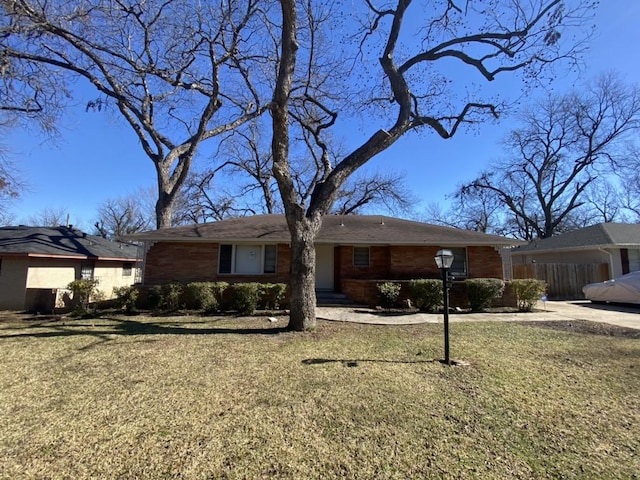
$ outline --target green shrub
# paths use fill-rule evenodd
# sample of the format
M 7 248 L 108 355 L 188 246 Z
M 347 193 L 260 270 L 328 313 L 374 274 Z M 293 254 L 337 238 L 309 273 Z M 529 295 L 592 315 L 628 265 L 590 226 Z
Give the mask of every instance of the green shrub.
M 132 285 L 132 286 L 113 287 L 113 292 L 116 297 L 117 306 L 121 309 L 128 313 L 132 313 L 136 311 L 136 304 L 139 297 L 139 291 L 137 287 Z
M 399 296 L 401 289 L 401 284 L 393 282 L 385 282 L 377 284 L 381 306 L 385 308 L 393 308 L 397 304 Z
M 443 296 L 443 288 L 441 280 L 429 279 L 420 279 L 416 280 L 411 280 L 409 283 L 410 294 L 412 303 L 422 311 L 427 311 L 431 312 L 436 310 L 442 304 Z
M 287 285 L 283 283 L 267 283 L 265 284 L 260 284 L 260 294 L 262 307 L 266 309 L 271 309 L 278 310 L 281 306 L 287 289 Z
M 182 284 L 173 282 L 175 283 L 164 284 L 162 288 L 163 300 L 163 306 L 165 310 L 170 312 L 178 310 L 181 306 L 181 302 L 180 302 L 184 288 Z
M 260 284 L 251 282 L 252 283 L 241 283 L 230 285 L 232 295 L 231 302 L 231 308 L 242 314 L 253 314 L 257 308 L 260 296 Z
M 230 285 L 226 282 L 212 282 L 210 285 L 215 299 L 217 303 L 218 308 L 222 310 L 224 306 L 224 294 Z
M 193 310 L 202 310 L 208 312 L 217 310 L 219 305 L 218 301 L 214 293 L 211 282 L 191 282 L 186 285 L 184 289 L 183 298 L 186 308 Z
M 496 298 L 498 298 L 503 294 L 505 285 L 503 280 L 494 278 L 478 278 L 474 279 L 468 279 L 465 281 L 467 288 L 467 292 L 471 310 L 477 312 L 484 310 L 490 306 L 492 301 Z
M 512 288 L 517 300 L 517 305 L 519 310 L 528 312 L 532 311 L 535 304 L 546 291 L 546 282 L 535 279 L 517 279 L 511 281 Z
M 93 279 L 91 280 L 76 280 L 69 283 L 67 288 L 70 289 L 73 293 L 74 310 L 79 313 L 84 314 L 88 312 L 89 303 L 92 301 L 92 297 L 98 294 L 97 286 L 100 281 Z M 103 293 L 101 297 L 104 297 Z
M 178 310 L 181 305 L 181 299 L 183 291 L 183 287 L 181 283 L 172 283 L 160 285 L 155 285 L 149 288 L 148 299 L 149 307 L 155 310 L 169 311 L 170 312 Z
M 162 285 L 154 285 L 149 287 L 147 297 L 147 303 L 149 308 L 153 310 L 161 310 L 163 303 L 163 298 Z

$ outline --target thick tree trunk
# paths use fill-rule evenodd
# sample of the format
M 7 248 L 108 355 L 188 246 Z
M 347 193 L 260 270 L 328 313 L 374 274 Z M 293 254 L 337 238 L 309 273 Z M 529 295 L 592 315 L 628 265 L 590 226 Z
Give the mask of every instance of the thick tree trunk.
M 291 259 L 290 296 L 290 318 L 288 326 L 289 330 L 304 331 L 314 329 L 316 325 L 315 268 L 315 251 L 314 240 L 321 224 L 321 219 L 312 220 L 306 219 L 296 220 L 293 227 L 290 224 L 291 236 Z
M 172 220 L 173 206 L 172 197 L 164 192 L 160 191 L 156 204 L 155 208 L 157 228 L 159 229 L 164 228 L 170 228 L 172 225 Z

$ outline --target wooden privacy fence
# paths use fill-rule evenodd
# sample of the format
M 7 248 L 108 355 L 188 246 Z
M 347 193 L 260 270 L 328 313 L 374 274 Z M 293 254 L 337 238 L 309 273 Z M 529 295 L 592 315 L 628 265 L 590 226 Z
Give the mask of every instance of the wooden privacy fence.
M 609 269 L 608 264 L 604 263 L 594 264 L 569 264 L 547 263 L 530 263 L 532 264 L 513 265 L 513 278 L 517 279 L 528 278 L 532 278 L 543 280 L 547 283 L 547 295 L 549 299 L 560 300 L 583 299 L 582 287 L 587 284 L 592 283 L 601 282 L 609 279 Z

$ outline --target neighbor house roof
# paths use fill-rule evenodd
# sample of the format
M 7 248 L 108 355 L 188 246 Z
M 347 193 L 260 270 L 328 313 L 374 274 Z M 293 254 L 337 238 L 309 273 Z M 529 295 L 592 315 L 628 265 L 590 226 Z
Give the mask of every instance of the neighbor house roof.
M 9 226 L 0 228 L 0 255 L 21 255 L 47 257 L 87 258 L 110 260 L 135 260 L 137 256 L 137 247 L 129 244 L 106 240 L 101 237 L 89 235 L 71 227 L 45 227 Z
M 595 225 L 571 231 L 555 236 L 549 238 L 532 241 L 528 245 L 520 246 L 513 250 L 514 254 L 521 253 L 544 252 L 562 250 L 576 250 L 583 249 L 612 247 L 625 248 L 631 247 L 636 248 L 640 247 L 640 224 L 604 223 L 600 223 Z
M 317 244 L 372 244 L 459 246 L 475 245 L 508 246 L 521 244 L 521 241 L 504 237 L 378 215 L 329 215 L 324 217 L 322 227 L 316 239 Z M 164 229 L 134 234 L 126 237 L 133 240 L 162 241 L 184 241 L 247 242 L 253 241 L 268 242 L 290 242 L 290 235 L 284 215 L 259 215 L 228 219 L 215 222 Z

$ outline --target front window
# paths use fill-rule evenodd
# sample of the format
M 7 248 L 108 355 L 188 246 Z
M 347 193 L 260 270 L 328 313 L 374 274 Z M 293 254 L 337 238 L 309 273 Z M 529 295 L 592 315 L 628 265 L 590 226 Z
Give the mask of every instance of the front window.
M 222 274 L 242 274 L 246 275 L 257 274 L 269 274 L 276 273 L 277 259 L 277 245 L 243 245 L 221 244 L 219 250 L 219 266 L 218 271 Z
M 467 263 L 466 248 L 462 247 L 444 247 L 450 250 L 454 255 L 454 260 L 450 270 L 451 275 L 455 277 L 467 277 Z
M 370 252 L 369 247 L 353 247 L 353 265 L 357 267 L 368 267 L 370 264 Z
M 94 278 L 95 261 L 91 260 L 86 260 L 81 262 L 80 279 L 83 280 L 93 280 Z
M 131 262 L 126 262 L 123 264 L 123 268 L 122 273 L 123 277 L 130 277 L 132 274 L 133 267 L 133 263 Z

